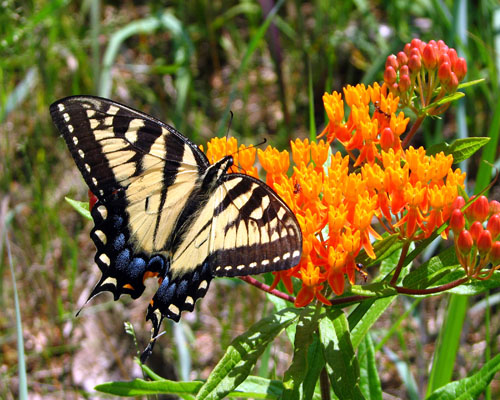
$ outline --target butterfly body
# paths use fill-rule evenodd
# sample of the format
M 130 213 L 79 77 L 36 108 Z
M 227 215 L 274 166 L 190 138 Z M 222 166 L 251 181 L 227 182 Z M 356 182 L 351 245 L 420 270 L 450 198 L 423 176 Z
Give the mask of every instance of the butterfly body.
M 91 232 L 91 237 L 97 248 L 95 260 L 103 274 L 88 298 L 105 291 L 112 292 L 116 301 L 123 293 L 138 298 L 145 289 L 144 282 L 147 277 L 158 277 L 159 287 L 148 308 L 147 319 L 152 320 L 155 337 L 164 316 L 178 322 L 182 311 L 192 311 L 197 299 L 204 296 L 213 277 L 246 275 L 291 268 L 299 262 L 302 249 L 302 236 L 297 220 L 286 204 L 265 183 L 246 175 L 227 172 L 233 164 L 233 158 L 229 155 L 211 165 L 202 151 L 193 143 L 170 126 L 150 116 L 110 100 L 89 96 L 75 96 L 62 99 L 51 105 L 50 112 L 90 190 L 98 199 L 90 211 L 95 225 Z

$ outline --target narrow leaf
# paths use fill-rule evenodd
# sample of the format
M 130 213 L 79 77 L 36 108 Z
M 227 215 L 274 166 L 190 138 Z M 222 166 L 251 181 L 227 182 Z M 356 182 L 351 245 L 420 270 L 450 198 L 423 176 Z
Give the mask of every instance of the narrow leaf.
M 476 399 L 488 386 L 495 375 L 500 369 L 500 354 L 499 354 L 485 364 L 478 372 L 471 376 L 448 384 L 434 391 L 426 400 L 463 400 Z
M 317 330 L 319 317 L 321 309 L 313 306 L 303 308 L 296 326 L 296 331 L 294 345 L 294 352 L 292 362 L 289 368 L 285 373 L 284 378 L 284 383 L 285 391 L 282 396 L 287 399 L 299 399 L 300 394 L 299 390 L 308 370 L 307 356 L 309 347 L 313 339 L 313 333 Z
M 334 309 L 329 309 L 319 323 L 320 338 L 322 345 L 327 368 L 328 375 L 333 389 L 336 395 L 341 399 L 364 399 L 359 386 L 360 377 L 358 364 L 350 338 L 348 323 L 343 311 Z
M 147 381 L 140 379 L 135 379 L 135 380 L 123 382 L 111 382 L 100 384 L 95 387 L 95 390 L 105 393 L 121 396 L 140 396 L 158 394 L 178 394 L 176 395 L 190 394 L 195 395 L 204 383 L 195 381 L 191 382 L 179 382 L 167 380 L 151 381 Z
M 248 331 L 234 339 L 224 355 L 212 372 L 208 379 L 199 392 L 196 399 L 222 399 L 246 379 L 255 365 L 259 357 L 265 349 L 267 345 L 287 327 L 298 319 L 301 310 L 290 308 L 279 311 L 272 315 L 261 320 L 250 328 Z
M 360 389 L 366 399 L 375 400 L 382 400 L 382 394 L 381 383 L 378 374 L 375 357 L 375 349 L 370 335 L 366 335 L 358 348 L 358 358 L 360 366 Z
M 320 374 L 325 364 L 321 343 L 317 334 L 314 334 L 312 343 L 309 347 L 308 356 L 307 360 L 308 364 L 306 375 L 303 384 L 303 399 L 306 400 L 312 399 L 314 395 L 317 381 L 318 381 Z

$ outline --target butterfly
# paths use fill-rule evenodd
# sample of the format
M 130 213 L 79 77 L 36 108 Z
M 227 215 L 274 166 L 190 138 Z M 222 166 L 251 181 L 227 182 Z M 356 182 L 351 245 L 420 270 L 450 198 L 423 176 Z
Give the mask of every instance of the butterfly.
M 196 300 L 206 295 L 212 277 L 239 276 L 289 269 L 299 263 L 302 251 L 302 234 L 295 215 L 280 197 L 262 181 L 241 173 L 227 173 L 233 162 L 232 156 L 228 155 L 212 164 L 197 146 L 172 127 L 144 113 L 107 99 L 89 96 L 72 96 L 57 101 L 49 107 L 52 119 L 64 138 L 77 166 L 90 190 L 98 198 L 90 210 L 95 225 L 90 235 L 96 247 L 95 261 L 103 274 L 89 296 L 89 300 L 101 292 L 110 291 L 116 301 L 123 293 L 137 299 L 145 289 L 144 281 L 149 277 L 158 277 L 159 286 L 147 309 L 146 319 L 152 322 L 152 344 L 157 336 L 164 316 L 178 322 L 182 311 L 193 311 Z

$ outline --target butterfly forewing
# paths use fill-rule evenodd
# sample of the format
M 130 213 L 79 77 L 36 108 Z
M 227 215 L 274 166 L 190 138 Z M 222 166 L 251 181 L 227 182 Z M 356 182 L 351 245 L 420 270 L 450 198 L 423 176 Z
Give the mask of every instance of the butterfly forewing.
M 90 189 L 99 198 L 91 211 L 95 224 L 91 236 L 97 248 L 95 259 L 103 274 L 90 297 L 105 290 L 112 292 L 116 300 L 123 292 L 137 298 L 144 290 L 144 279 L 154 274 L 159 277 L 160 285 L 148 309 L 147 319 L 152 319 L 155 335 L 164 316 L 178 321 L 183 310 L 193 310 L 196 300 L 205 294 L 213 276 L 235 276 L 281 270 L 293 267 L 299 262 L 302 248 L 302 237 L 296 218 L 284 202 L 263 182 L 242 174 L 225 174 L 232 163 L 232 157 L 227 157 L 211 167 L 206 157 L 195 145 L 173 128 L 145 114 L 109 100 L 90 96 L 76 96 L 63 99 L 53 104 L 50 109 L 53 120 L 63 135 L 77 165 Z

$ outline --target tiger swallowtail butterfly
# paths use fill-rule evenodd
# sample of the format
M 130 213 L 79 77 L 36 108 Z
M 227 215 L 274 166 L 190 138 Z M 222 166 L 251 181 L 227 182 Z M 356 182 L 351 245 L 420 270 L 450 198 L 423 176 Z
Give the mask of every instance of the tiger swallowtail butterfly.
M 98 198 L 90 210 L 95 225 L 91 232 L 91 237 L 97 249 L 95 261 L 103 274 L 88 298 L 105 291 L 112 292 L 116 301 L 124 293 L 136 299 L 143 293 L 145 278 L 158 276 L 159 286 L 148 307 L 146 319 L 153 323 L 150 353 L 164 316 L 178 322 L 182 311 L 193 311 L 197 299 L 205 295 L 213 276 L 240 276 L 288 269 L 299 263 L 302 250 L 302 234 L 294 214 L 280 197 L 262 181 L 243 174 L 226 172 L 234 164 L 231 154 L 211 165 L 203 152 L 193 143 L 172 127 L 148 115 L 107 99 L 89 96 L 72 96 L 57 101 L 50 106 L 50 112 L 55 125 L 62 134 L 73 157 L 90 190 Z

